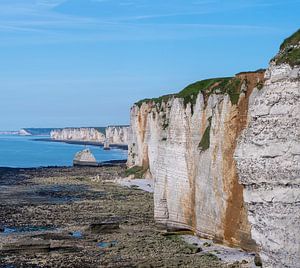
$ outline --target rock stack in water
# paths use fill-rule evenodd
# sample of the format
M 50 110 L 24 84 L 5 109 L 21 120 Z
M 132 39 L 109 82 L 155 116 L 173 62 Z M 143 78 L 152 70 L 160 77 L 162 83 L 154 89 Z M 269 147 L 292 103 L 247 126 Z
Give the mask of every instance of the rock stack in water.
M 94 156 L 90 150 L 88 149 L 86 149 L 77 153 L 76 154 L 73 160 L 73 165 L 76 166 L 98 166 L 98 164 Z

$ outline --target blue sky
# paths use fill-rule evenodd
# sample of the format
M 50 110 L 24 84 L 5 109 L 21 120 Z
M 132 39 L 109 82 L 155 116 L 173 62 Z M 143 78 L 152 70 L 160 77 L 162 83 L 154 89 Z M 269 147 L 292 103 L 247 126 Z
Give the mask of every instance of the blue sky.
M 146 97 L 153 97 L 178 91 L 190 83 L 210 77 L 231 76 L 238 72 L 266 67 L 270 58 L 276 53 L 281 42 L 300 27 L 300 0 L 236 0 L 230 1 L 210 0 L 47 0 L 0 0 L 0 129 L 17 129 L 23 127 L 104 126 L 110 124 L 129 124 L 129 109 L 133 102 Z

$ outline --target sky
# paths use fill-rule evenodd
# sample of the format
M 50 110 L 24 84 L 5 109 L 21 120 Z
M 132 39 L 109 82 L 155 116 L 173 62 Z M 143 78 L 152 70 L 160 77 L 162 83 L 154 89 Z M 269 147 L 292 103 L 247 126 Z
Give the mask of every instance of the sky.
M 270 59 L 277 53 L 280 43 L 300 27 L 300 0 L 165 0 L 0 0 L 0 130 L 15 130 L 26 127 L 103 126 L 117 124 L 128 124 L 130 108 L 134 102 L 147 97 L 155 97 L 179 91 L 192 82 L 213 77 L 233 76 L 237 72 L 266 68 Z

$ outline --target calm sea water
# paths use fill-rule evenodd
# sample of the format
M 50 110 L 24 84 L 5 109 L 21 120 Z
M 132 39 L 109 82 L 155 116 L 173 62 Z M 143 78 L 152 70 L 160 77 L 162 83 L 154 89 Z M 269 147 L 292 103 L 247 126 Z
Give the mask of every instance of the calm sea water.
M 54 142 L 36 141 L 34 139 L 44 137 L 26 136 L 0 135 L 0 167 L 22 167 L 20 168 L 29 167 L 56 166 L 72 166 L 72 162 L 75 154 L 86 147 L 86 146 Z M 91 149 L 98 162 L 113 160 L 122 160 L 127 158 L 127 151 L 118 149 L 112 149 L 106 152 L 102 147 L 92 146 L 87 146 L 87 147 Z

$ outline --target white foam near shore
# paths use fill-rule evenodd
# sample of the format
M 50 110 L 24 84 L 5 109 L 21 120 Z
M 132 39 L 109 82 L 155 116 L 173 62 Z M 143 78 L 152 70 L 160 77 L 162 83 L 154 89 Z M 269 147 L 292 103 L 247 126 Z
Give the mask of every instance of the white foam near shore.
M 154 181 L 149 179 L 136 179 L 124 178 L 120 178 L 122 179 L 117 179 L 115 182 L 123 186 L 128 187 L 136 187 L 140 189 L 141 190 L 152 193 L 154 192 Z

